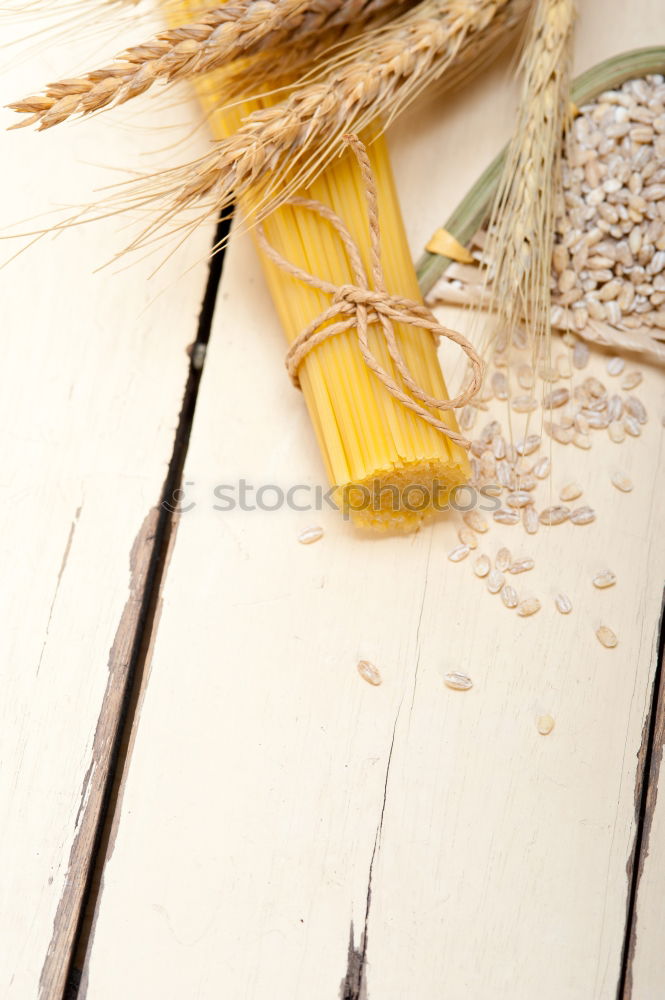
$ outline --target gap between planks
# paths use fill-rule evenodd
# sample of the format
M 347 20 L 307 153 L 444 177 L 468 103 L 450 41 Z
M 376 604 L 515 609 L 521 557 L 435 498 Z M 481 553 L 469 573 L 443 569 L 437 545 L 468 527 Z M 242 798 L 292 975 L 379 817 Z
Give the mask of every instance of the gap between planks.
M 657 802 L 659 779 L 665 741 L 665 673 L 664 669 L 665 649 L 665 593 L 664 589 L 659 629 L 657 660 L 650 706 L 639 756 L 635 790 L 636 814 L 636 829 L 633 853 L 628 863 L 629 891 L 620 976 L 617 992 L 617 1000 L 632 1000 L 633 990 L 633 969 L 637 940 L 637 908 L 641 879 L 648 854 L 651 828 Z
M 191 359 L 171 455 L 159 505 L 148 514 L 135 541 L 130 558 L 131 572 L 130 595 L 118 628 L 110 656 L 108 685 L 97 724 L 90 766 L 81 795 L 82 820 L 69 857 L 70 878 L 58 905 L 53 933 L 40 978 L 40 1000 L 77 1000 L 82 967 L 94 921 L 94 914 L 123 776 L 126 769 L 151 640 L 159 614 L 159 597 L 177 526 L 173 505 L 177 501 L 204 363 L 197 360 L 195 348 L 208 345 L 221 277 L 225 246 L 232 220 L 230 212 L 218 225 L 214 235 L 208 277 L 200 311 L 196 336 L 191 346 Z

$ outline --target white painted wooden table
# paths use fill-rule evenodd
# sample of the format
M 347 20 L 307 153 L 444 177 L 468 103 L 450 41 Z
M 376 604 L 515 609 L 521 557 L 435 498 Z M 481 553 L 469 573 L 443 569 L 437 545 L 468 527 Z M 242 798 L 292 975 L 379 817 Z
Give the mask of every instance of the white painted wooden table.
M 3 548 L 5 580 L 0 741 L 0 999 L 61 998 L 73 949 L 128 676 L 143 674 L 119 792 L 114 799 L 92 926 L 74 963 L 84 970 L 78 996 L 90 1000 L 206 1000 L 223 996 L 253 1000 L 592 1000 L 616 997 L 656 1000 L 665 994 L 660 925 L 665 858 L 665 819 L 656 795 L 664 726 L 654 688 L 665 555 L 662 525 L 664 376 L 646 366 L 640 395 L 652 414 L 641 438 L 619 448 L 597 434 L 592 454 L 558 448 L 552 485 L 577 477 L 600 514 L 592 528 L 560 527 L 527 540 L 518 528 L 493 529 L 485 548 L 529 549 L 537 561 L 529 583 L 545 602 L 540 615 L 521 622 L 486 592 L 467 564 L 448 564 L 456 526 L 443 520 L 410 537 L 372 540 L 357 535 L 334 511 L 221 512 L 213 491 L 218 484 L 323 485 L 323 474 L 304 406 L 282 372 L 284 347 L 249 239 L 234 239 L 227 254 L 191 434 L 182 420 L 177 443 L 187 442 L 184 513 L 174 516 L 167 558 L 159 568 L 170 526 L 158 517 L 184 396 L 198 388 L 184 348 L 195 339 L 208 268 L 201 262 L 212 233 L 204 230 L 148 283 L 154 260 L 121 272 L 90 273 L 123 243 L 115 225 L 103 224 L 40 244 L 0 274 L 2 323 Z M 391 133 L 393 160 L 414 256 L 504 141 L 509 129 L 513 95 L 504 61 L 453 100 L 431 100 Z M 146 140 L 139 119 L 120 111 L 50 135 L 0 135 L 13 183 L 3 185 L 2 220 L 27 217 L 57 202 L 81 202 L 80 185 L 104 183 L 102 171 L 85 163 L 140 164 Z M 616 52 L 652 42 L 665 28 L 662 6 L 646 0 L 628 6 L 581 0 L 576 70 Z M 458 666 L 474 676 L 474 689 L 462 696 L 443 687 L 442 674 Z M 384 683 L 373 689 L 359 679 L 354 666 L 363 655 L 381 666 Z M 607 562 L 619 576 L 617 587 L 599 596 L 587 580 Z M 621 636 L 617 650 L 603 650 L 593 634 L 601 615 Z M 609 473 L 619 464 L 638 485 L 628 497 L 608 488 Z M 575 613 L 565 620 L 550 605 L 557 588 L 574 595 Z M 325 526 L 325 539 L 311 547 L 297 545 L 298 532 L 313 522 Z M 538 736 L 534 720 L 545 711 L 557 718 L 552 735 Z M 28 66 L 15 67 L 7 98 L 25 89 Z M 161 109 L 168 127 L 195 111 Z

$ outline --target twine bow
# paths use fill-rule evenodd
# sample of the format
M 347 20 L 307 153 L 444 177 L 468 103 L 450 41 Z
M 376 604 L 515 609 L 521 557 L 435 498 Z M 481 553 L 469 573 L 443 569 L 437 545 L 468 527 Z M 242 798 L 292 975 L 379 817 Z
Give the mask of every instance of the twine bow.
M 368 208 L 372 289 L 368 280 L 358 247 L 341 218 L 330 208 L 318 201 L 299 197 L 292 198 L 286 203 L 311 211 L 329 222 L 340 237 L 348 256 L 354 283 L 337 286 L 302 269 L 286 259 L 269 243 L 260 224 L 256 229 L 258 242 L 267 256 L 285 272 L 332 297 L 331 305 L 306 327 L 293 342 L 286 356 L 286 366 L 293 383 L 299 388 L 298 369 L 308 353 L 329 338 L 355 327 L 360 350 L 365 363 L 393 397 L 457 444 L 469 448 L 470 442 L 428 409 L 448 411 L 464 406 L 480 390 L 484 365 L 470 342 L 463 335 L 441 325 L 428 308 L 412 300 L 389 294 L 386 290 L 381 262 L 380 236 L 376 188 L 366 148 L 356 135 L 346 134 L 343 139 L 351 148 L 359 164 Z M 454 399 L 437 399 L 423 390 L 414 379 L 401 353 L 394 329 L 393 323 L 400 323 L 427 330 L 436 338 L 445 337 L 460 346 L 470 360 L 471 376 L 468 386 Z M 369 347 L 367 326 L 379 322 L 391 360 L 405 387 L 400 386 L 390 372 L 381 365 Z

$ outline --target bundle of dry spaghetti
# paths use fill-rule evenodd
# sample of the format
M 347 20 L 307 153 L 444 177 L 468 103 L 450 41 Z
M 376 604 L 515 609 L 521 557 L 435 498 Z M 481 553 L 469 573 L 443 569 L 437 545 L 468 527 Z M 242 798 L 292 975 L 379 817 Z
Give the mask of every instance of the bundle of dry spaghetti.
M 468 401 L 480 384 L 479 361 L 463 337 L 440 327 L 422 304 L 381 130 L 432 81 L 451 84 L 494 57 L 526 12 L 527 0 L 424 0 L 414 5 L 398 0 L 245 0 L 218 5 L 193 0 L 163 0 L 168 28 L 131 48 L 104 67 L 50 85 L 41 93 L 11 105 L 41 130 L 131 99 L 180 79 L 192 80 L 207 111 L 215 140 L 207 156 L 159 175 L 114 204 L 118 211 L 139 201 L 154 208 L 154 221 L 131 246 L 145 246 L 157 231 L 189 212 L 190 226 L 237 203 L 257 239 L 270 288 L 290 346 L 287 361 L 292 379 L 303 391 L 329 475 L 341 501 L 361 525 L 407 531 L 445 503 L 450 490 L 468 478 L 469 464 L 453 410 Z M 437 337 L 453 338 L 470 356 L 470 378 L 451 401 L 437 358 Z

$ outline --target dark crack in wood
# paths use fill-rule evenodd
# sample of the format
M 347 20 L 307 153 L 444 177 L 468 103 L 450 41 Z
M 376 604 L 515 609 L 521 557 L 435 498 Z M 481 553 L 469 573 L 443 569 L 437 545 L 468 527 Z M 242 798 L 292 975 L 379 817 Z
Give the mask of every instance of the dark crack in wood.
M 659 777 L 665 743 L 665 672 L 663 668 L 665 655 L 665 594 L 664 590 L 659 630 L 657 658 L 650 709 L 644 729 L 638 757 L 636 792 L 636 832 L 633 852 L 628 861 L 629 891 L 620 975 L 617 990 L 617 1000 L 632 1000 L 633 990 L 633 964 L 637 941 L 637 906 L 640 884 L 649 849 L 650 834 L 657 802 Z
M 391 764 L 395 741 L 396 729 L 401 707 L 400 703 L 393 726 L 385 773 L 383 795 L 379 820 L 375 834 L 368 875 L 364 922 L 358 945 L 356 948 L 353 920 L 350 926 L 350 936 L 347 955 L 347 969 L 340 988 L 340 1000 L 368 1000 L 366 979 L 368 928 L 371 904 L 374 866 L 379 849 L 387 799 L 388 785 Z
M 140 688 L 146 664 L 146 653 L 153 630 L 163 576 L 175 523 L 172 502 L 181 483 L 200 383 L 204 358 L 190 348 L 190 365 L 170 461 L 158 505 L 149 512 L 136 537 L 130 556 L 130 592 L 109 654 L 107 687 L 103 698 L 92 747 L 91 758 L 81 792 L 74 839 L 70 851 L 64 889 L 56 910 L 51 938 L 40 976 L 39 1000 L 76 1000 L 80 995 L 81 968 L 89 943 L 91 915 L 95 911 L 108 838 L 116 807 L 116 792 L 126 764 L 123 752 L 135 721 L 136 690 Z M 213 250 L 193 348 L 208 343 L 221 276 L 224 248 L 232 220 L 228 217 L 218 225 L 214 239 Z

